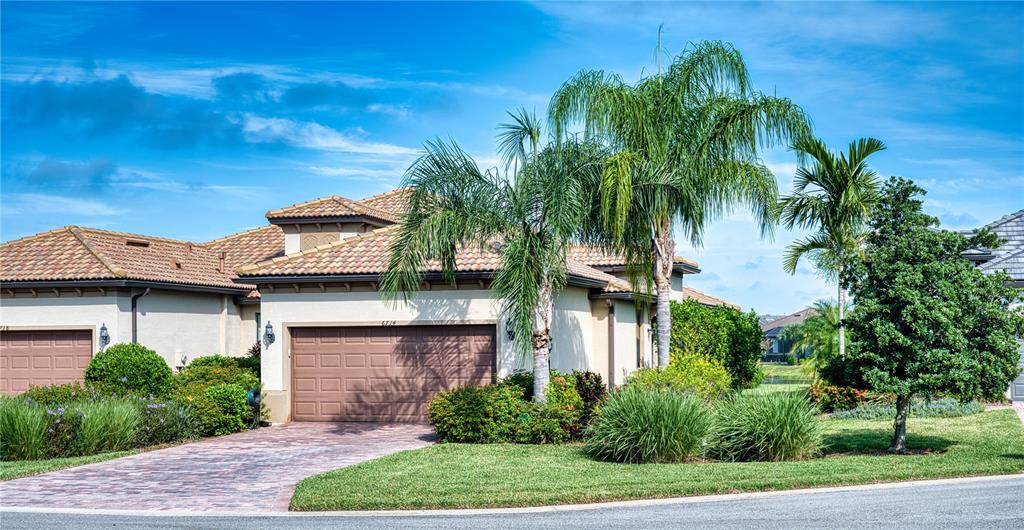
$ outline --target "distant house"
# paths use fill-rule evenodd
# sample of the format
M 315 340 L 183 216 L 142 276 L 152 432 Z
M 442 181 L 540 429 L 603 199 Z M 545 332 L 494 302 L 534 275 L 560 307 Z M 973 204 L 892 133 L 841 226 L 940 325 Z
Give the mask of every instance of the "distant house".
M 763 343 L 764 351 L 763 360 L 767 362 L 780 362 L 785 360 L 792 350 L 792 341 L 782 338 L 782 333 L 786 327 L 799 324 L 817 313 L 813 308 L 805 308 L 797 312 L 785 316 L 765 315 L 759 318 L 763 336 Z
M 995 233 L 1004 243 L 995 249 L 983 248 L 973 248 L 964 252 L 963 256 L 974 263 L 982 271 L 989 274 L 1000 272 L 1005 272 L 1010 278 L 1011 285 L 1020 289 L 1024 289 L 1024 209 L 1014 212 L 982 227 Z M 1016 401 L 1024 401 L 1024 341 L 1021 343 L 1021 361 L 1022 373 L 1010 386 L 1007 392 L 1007 397 Z M 964 231 L 968 234 L 974 233 L 975 230 Z
M 706 306 L 712 307 L 723 306 L 739 310 L 741 309 L 739 305 L 732 303 L 700 291 L 684 286 L 682 289 L 682 299 L 692 299 Z

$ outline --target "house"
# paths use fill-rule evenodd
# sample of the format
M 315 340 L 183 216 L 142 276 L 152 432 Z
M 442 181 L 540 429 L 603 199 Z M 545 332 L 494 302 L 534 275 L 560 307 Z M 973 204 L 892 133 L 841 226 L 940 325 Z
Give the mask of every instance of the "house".
M 742 309 L 739 305 L 732 303 L 703 292 L 687 287 L 682 287 L 682 299 L 692 299 L 708 307 L 717 307 L 722 306 L 738 310 Z
M 434 263 L 424 275 L 421 289 L 408 303 L 384 301 L 378 288 L 395 228 L 407 206 L 407 191 L 401 189 L 356 201 L 336 195 L 266 212 L 267 225 L 202 243 L 77 227 L 67 227 L 0 244 L 0 392 L 13 393 L 35 386 L 79 379 L 90 358 L 109 344 L 135 340 L 152 348 L 175 368 L 200 355 L 242 355 L 256 342 L 261 343 L 263 393 L 273 421 L 422 421 L 429 400 L 438 389 L 469 383 L 485 383 L 530 364 L 512 350 L 499 303 L 488 289 L 499 261 L 494 249 L 467 248 L 458 254 L 456 281 L 445 280 Z M 621 384 L 630 372 L 653 361 L 648 311 L 625 278 L 624 259 L 591 247 L 578 247 L 569 255 L 567 286 L 556 296 L 553 320 L 552 368 L 563 370 L 579 369 L 599 372 L 611 386 Z M 700 273 L 697 263 L 676 257 L 672 282 L 672 299 L 684 298 L 683 275 Z
M 760 318 L 760 325 L 763 335 L 763 347 L 765 351 L 762 359 L 767 362 L 778 362 L 785 361 L 792 351 L 792 341 L 786 339 L 782 336 L 783 332 L 787 327 L 803 323 L 808 318 L 817 314 L 816 310 L 808 307 L 788 315 L 779 316 L 771 315 L 766 315 Z
M 979 229 L 987 229 L 995 233 L 1004 242 L 996 249 L 980 248 L 973 248 L 964 252 L 963 256 L 974 263 L 982 271 L 990 274 L 998 272 L 1003 272 L 1008 274 L 1011 285 L 1024 290 L 1024 208 L 1014 213 L 1006 215 L 995 221 L 984 226 Z M 1024 401 L 1024 340 L 1021 344 L 1021 364 L 1022 372 L 1018 378 L 1012 382 L 1007 392 L 1007 397 L 1016 401 Z M 974 233 L 971 229 L 967 234 Z

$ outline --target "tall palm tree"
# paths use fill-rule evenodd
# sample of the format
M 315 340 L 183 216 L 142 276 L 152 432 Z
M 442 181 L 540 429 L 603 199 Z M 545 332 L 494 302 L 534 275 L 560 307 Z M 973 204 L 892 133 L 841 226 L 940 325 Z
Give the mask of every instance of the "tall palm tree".
M 430 259 L 439 261 L 448 277 L 454 279 L 457 253 L 464 248 L 487 248 L 499 252 L 502 260 L 490 286 L 509 321 L 514 345 L 523 354 L 533 353 L 534 399 L 543 403 L 549 379 L 550 331 L 554 297 L 566 282 L 566 255 L 568 247 L 581 237 L 592 200 L 589 196 L 599 177 L 599 150 L 594 144 L 553 140 L 542 147 L 540 127 L 535 116 L 521 109 L 508 124 L 500 125 L 499 150 L 504 160 L 503 168 L 481 169 L 473 159 L 453 142 L 428 142 L 423 155 L 408 169 L 404 185 L 411 188 L 408 210 L 390 247 L 390 262 L 381 287 L 389 299 L 407 298 L 419 288 L 421 273 Z
M 830 361 L 839 355 L 838 340 L 839 317 L 840 311 L 839 305 L 833 300 L 819 300 L 812 305 L 815 314 L 805 319 L 802 323 L 790 326 L 783 330 L 782 339 L 792 341 L 792 350 L 809 352 L 812 362 L 808 365 L 818 374 Z M 849 305 L 843 308 L 844 314 L 850 310 Z
M 803 138 L 794 143 L 793 150 L 813 163 L 799 167 L 795 177 L 793 194 L 782 198 L 780 202 L 783 223 L 786 227 L 816 230 L 813 234 L 790 245 L 783 258 L 784 269 L 791 274 L 795 272 L 800 259 L 806 255 L 825 276 L 835 280 L 838 288 L 838 348 L 840 357 L 845 359 L 845 319 L 846 292 L 840 279 L 846 264 L 859 247 L 864 235 L 870 214 L 879 200 L 879 183 L 875 172 L 867 166 L 867 157 L 886 148 L 880 140 L 872 138 L 862 138 L 850 143 L 846 153 L 830 151 L 819 138 Z
M 558 133 L 581 121 L 586 138 L 596 139 L 610 148 L 610 155 L 603 165 L 600 187 L 600 205 L 605 229 L 612 234 L 611 242 L 625 254 L 631 281 L 641 287 L 655 286 L 658 364 L 666 367 L 669 362 L 670 313 L 669 298 L 677 228 L 694 244 L 700 244 L 705 226 L 737 205 L 749 206 L 760 223 L 763 236 L 770 231 L 776 219 L 777 186 L 774 177 L 758 157 L 758 148 L 786 144 L 810 133 L 810 124 L 803 111 L 789 100 L 754 92 L 749 85 L 747 69 L 740 53 L 731 45 L 719 42 L 703 42 L 686 49 L 664 72 L 644 77 L 635 84 L 627 84 L 620 76 L 602 71 L 581 71 L 563 84 L 550 101 L 549 118 Z

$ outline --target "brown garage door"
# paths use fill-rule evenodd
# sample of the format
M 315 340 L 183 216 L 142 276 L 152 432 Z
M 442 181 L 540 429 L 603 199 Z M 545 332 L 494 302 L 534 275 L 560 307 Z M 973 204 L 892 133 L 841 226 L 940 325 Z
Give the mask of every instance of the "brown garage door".
M 53 331 L 0 331 L 0 394 L 15 394 L 25 391 L 31 386 L 44 386 L 54 384 L 60 384 L 81 380 L 85 369 L 92 357 L 92 339 L 90 330 L 57 330 Z
M 426 420 L 428 402 L 439 390 L 470 384 L 486 384 L 492 381 L 496 359 L 495 325 L 468 326 L 415 326 L 292 328 L 292 416 L 294 421 L 355 421 L 420 422 Z

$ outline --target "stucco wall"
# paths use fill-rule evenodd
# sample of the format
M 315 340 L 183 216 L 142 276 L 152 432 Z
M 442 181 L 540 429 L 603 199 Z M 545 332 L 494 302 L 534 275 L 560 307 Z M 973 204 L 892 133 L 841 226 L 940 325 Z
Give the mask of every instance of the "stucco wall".
M 588 290 L 574 287 L 565 287 L 555 299 L 555 310 L 551 324 L 552 340 L 552 348 L 551 367 L 557 370 L 567 372 L 574 369 L 589 370 L 596 366 L 592 357 L 593 343 L 591 307 Z
M 606 384 L 610 383 L 609 360 L 609 324 L 609 306 L 607 300 L 591 300 L 591 310 L 592 322 L 591 327 L 592 341 L 591 356 L 592 364 L 591 371 L 599 373 Z
M 92 331 L 94 344 L 93 352 L 99 351 L 99 330 L 101 326 L 106 325 L 112 343 L 131 341 L 130 318 L 127 322 L 120 318 L 121 307 L 127 303 L 127 299 L 115 290 L 107 290 L 103 296 L 97 290 L 80 296 L 72 292 L 65 292 L 59 297 L 50 292 L 40 292 L 35 296 L 28 293 L 18 293 L 14 298 L 5 293 L 0 300 L 0 326 L 12 329 L 88 329 Z
M 362 223 L 324 223 L 319 226 L 315 224 L 302 224 L 280 225 L 285 235 L 285 254 L 298 252 L 303 249 L 302 240 L 302 235 L 319 234 L 319 244 L 324 244 L 343 239 L 365 232 L 368 227 Z
M 257 314 L 260 313 L 260 304 L 245 304 L 240 306 L 240 315 L 239 338 L 243 353 L 247 352 L 249 348 L 258 341 L 261 341 L 259 336 L 261 324 L 257 319 Z
M 684 300 L 683 289 L 684 276 L 682 273 L 674 272 L 670 278 L 671 291 L 670 294 L 670 300 L 678 302 L 682 302 Z
M 637 326 L 636 311 L 632 302 L 620 300 L 614 302 L 615 322 L 614 372 L 610 380 L 611 384 L 617 386 L 624 383 L 626 376 L 637 369 Z

